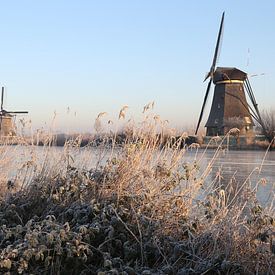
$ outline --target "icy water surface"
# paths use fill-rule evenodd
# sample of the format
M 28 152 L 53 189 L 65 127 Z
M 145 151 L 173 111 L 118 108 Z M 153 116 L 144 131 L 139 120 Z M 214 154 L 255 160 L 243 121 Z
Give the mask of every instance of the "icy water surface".
M 241 184 L 246 180 L 251 182 L 254 187 L 260 181 L 257 196 L 261 203 L 265 204 L 270 199 L 273 194 L 275 182 L 275 151 L 268 152 L 262 151 L 225 151 L 219 153 L 214 162 L 210 173 L 207 180 L 211 181 L 220 174 L 221 181 L 226 184 L 231 180 L 235 181 L 237 184 Z M 203 151 L 201 150 L 197 152 L 188 152 L 188 159 L 194 159 L 194 157 L 199 160 L 201 159 L 201 163 L 200 166 L 202 171 L 213 158 L 215 151 L 211 150 Z
M 103 163 L 107 160 L 111 153 L 110 149 L 103 150 L 96 148 L 80 148 L 67 152 L 61 147 L 51 147 L 53 148 L 22 146 L 5 146 L 6 148 L 0 146 L 0 177 L 13 178 L 20 169 L 24 172 L 27 164 L 33 169 L 32 163 L 36 163 L 38 168 L 44 167 L 51 167 L 50 159 L 54 160 L 52 169 L 61 170 L 70 162 L 71 165 L 83 167 L 89 169 Z M 235 180 L 236 184 L 240 184 L 249 178 L 253 185 L 260 181 L 266 184 L 260 184 L 257 195 L 261 203 L 265 204 L 274 190 L 275 178 L 275 151 L 268 152 L 262 151 L 228 151 L 226 150 L 219 153 L 214 159 L 213 165 L 209 174 L 206 179 L 207 182 L 212 182 L 219 173 L 221 182 L 227 183 L 231 180 Z M 202 173 L 210 162 L 212 161 L 215 154 L 215 150 L 188 150 L 184 155 L 182 162 L 192 163 L 195 159 L 198 161 L 200 169 L 199 173 Z

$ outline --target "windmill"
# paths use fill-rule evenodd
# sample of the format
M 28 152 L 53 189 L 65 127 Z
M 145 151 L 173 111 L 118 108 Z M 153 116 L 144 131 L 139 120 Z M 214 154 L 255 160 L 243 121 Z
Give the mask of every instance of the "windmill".
M 19 114 L 26 114 L 29 112 L 25 111 L 8 111 L 3 108 L 4 98 L 4 87 L 2 87 L 1 98 L 0 120 L 0 137 L 6 136 L 13 135 L 15 134 L 13 124 L 12 118 L 16 115 Z
M 217 60 L 220 50 L 221 39 L 223 31 L 224 17 L 224 12 L 223 12 L 220 25 L 213 60 L 209 71 L 204 81 L 209 80 L 203 102 L 200 114 L 195 133 L 197 134 L 204 112 L 206 103 L 208 98 L 212 83 L 215 85 L 213 98 L 209 116 L 205 126 L 207 128 L 206 135 L 211 136 L 220 135 L 224 135 L 232 128 L 237 128 L 240 130 L 240 134 L 246 134 L 253 131 L 254 122 L 253 122 L 252 118 L 261 125 L 263 125 L 256 100 L 251 87 L 248 77 L 246 73 L 234 67 L 216 67 Z M 246 95 L 247 94 L 252 104 L 252 106 L 247 102 Z

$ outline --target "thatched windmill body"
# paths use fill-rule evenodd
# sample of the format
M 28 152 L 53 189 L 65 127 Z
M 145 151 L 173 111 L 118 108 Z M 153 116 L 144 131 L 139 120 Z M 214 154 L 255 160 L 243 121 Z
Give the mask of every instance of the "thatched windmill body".
M 206 135 L 211 136 L 220 135 L 224 135 L 232 128 L 237 128 L 240 130 L 240 134 L 245 134 L 253 132 L 254 123 L 252 118 L 261 124 L 261 119 L 257 104 L 250 84 L 246 73 L 234 67 L 220 67 L 216 68 L 217 59 L 220 49 L 221 38 L 223 30 L 224 17 L 224 13 L 223 13 L 219 30 L 213 61 L 210 70 L 205 79 L 206 80 L 210 77 L 207 87 L 197 126 L 195 134 L 197 134 L 203 115 L 211 87 L 212 83 L 215 85 L 213 98 L 209 116 L 205 126 L 207 128 Z M 252 105 L 251 107 L 246 98 L 246 92 L 249 97 Z
M 29 112 L 25 111 L 9 111 L 5 110 L 3 106 L 4 100 L 4 87 L 2 87 L 1 96 L 1 100 L 0 119 L 0 137 L 12 136 L 16 135 L 14 127 L 13 118 L 18 114 L 26 114 Z

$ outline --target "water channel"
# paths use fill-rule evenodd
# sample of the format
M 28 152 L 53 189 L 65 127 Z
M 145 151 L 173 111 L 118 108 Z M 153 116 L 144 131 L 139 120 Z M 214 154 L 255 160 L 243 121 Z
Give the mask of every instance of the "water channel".
M 262 151 L 231 151 L 226 150 L 222 151 L 217 155 L 215 150 L 210 150 L 195 149 L 191 150 L 187 150 L 182 159 L 182 163 L 193 163 L 195 159 L 199 163 L 200 171 L 204 171 L 209 163 L 213 160 L 213 164 L 209 174 L 205 180 L 211 183 L 219 174 L 221 181 L 227 183 L 233 179 L 238 185 L 247 180 L 255 185 L 260 182 L 265 184 L 259 184 L 257 198 L 262 204 L 266 204 L 274 194 L 275 190 L 275 151 L 268 152 Z M 4 147 L 0 148 L 0 177 L 8 179 L 14 177 L 22 167 L 22 163 L 33 162 L 39 163 L 42 165 L 45 159 L 55 159 L 54 165 L 60 169 L 67 162 L 63 156 L 65 150 L 61 147 L 53 147 L 49 149 L 44 147 L 16 146 Z M 71 153 L 71 161 L 77 166 L 85 167 L 88 169 L 95 166 L 99 159 L 103 164 L 110 155 L 110 150 L 101 150 L 97 148 L 90 148 L 86 149 L 80 148 Z

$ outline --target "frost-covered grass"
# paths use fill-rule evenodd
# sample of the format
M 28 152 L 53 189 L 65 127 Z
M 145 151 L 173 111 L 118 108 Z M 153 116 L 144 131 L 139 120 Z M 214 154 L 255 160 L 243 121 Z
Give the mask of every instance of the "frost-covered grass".
M 218 176 L 209 184 L 206 179 L 210 172 L 215 159 L 223 148 L 219 147 L 207 167 L 202 170 L 198 159 L 188 163 L 184 161 L 187 147 L 182 147 L 186 134 L 175 142 L 173 136 L 165 137 L 165 143 L 161 142 L 162 135 L 155 136 L 154 124 L 147 119 L 141 126 L 129 130 L 124 144 L 116 149 L 116 133 L 112 144 L 104 144 L 104 136 L 97 150 L 97 159 L 91 162 L 91 150 L 79 148 L 81 138 L 67 142 L 62 150 L 53 150 L 46 144 L 43 148 L 43 158 L 36 158 L 35 152 L 36 147 L 31 145 L 1 146 L 0 174 L 1 190 L 0 217 L 0 274 L 185 274 L 273 274 L 275 267 L 274 207 L 272 203 L 263 208 L 256 200 L 257 184 L 247 180 L 237 186 L 232 181 L 220 186 Z M 10 151 L 19 152 L 22 158 L 17 170 L 14 174 L 7 174 L 9 165 L 13 165 L 14 160 Z M 190 146 L 196 151 L 197 144 Z

